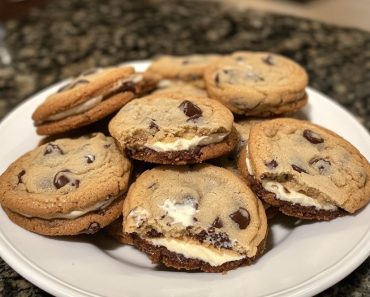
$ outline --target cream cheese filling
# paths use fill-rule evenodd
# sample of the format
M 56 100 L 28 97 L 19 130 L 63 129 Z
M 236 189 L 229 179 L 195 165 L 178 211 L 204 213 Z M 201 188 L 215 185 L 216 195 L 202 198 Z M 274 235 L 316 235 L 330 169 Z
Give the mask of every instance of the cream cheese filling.
M 146 143 L 144 146 L 153 150 L 157 152 L 178 151 L 183 150 L 188 150 L 199 145 L 203 146 L 209 144 L 218 143 L 224 140 L 230 133 L 215 133 L 207 136 L 196 136 L 190 139 L 181 138 L 176 140 L 173 142 L 156 142 L 152 144 Z
M 249 157 L 249 152 L 248 143 L 246 146 L 246 165 L 248 173 L 253 176 L 254 174 L 251 164 Z
M 189 203 L 190 204 L 178 204 L 168 199 L 159 207 L 166 211 L 168 216 L 170 216 L 173 220 L 172 224 L 179 223 L 186 227 L 191 226 L 194 224 L 194 216 L 197 211 L 193 205 Z
M 277 182 L 273 181 L 263 180 L 262 183 L 263 188 L 268 191 L 274 193 L 277 199 L 289 202 L 295 204 L 299 204 L 306 207 L 314 207 L 320 210 L 327 210 L 331 211 L 333 210 L 337 210 L 337 206 L 330 203 L 324 202 L 319 201 L 311 197 L 293 190 L 289 189 L 285 190 L 283 185 Z
M 101 201 L 85 209 L 81 210 L 75 210 L 68 213 L 58 213 L 47 215 L 30 215 L 22 213 L 19 213 L 23 216 L 31 218 L 32 217 L 36 217 L 44 219 L 75 219 L 84 215 L 90 212 L 101 210 L 106 208 L 116 199 L 120 197 L 121 197 L 122 193 L 116 196 L 110 197 L 109 197 L 103 201 Z
M 166 238 L 163 237 L 159 238 L 153 238 L 145 239 L 155 246 L 163 246 L 169 250 L 169 251 L 181 254 L 187 258 L 202 260 L 203 261 L 210 264 L 212 266 L 219 266 L 225 263 L 232 261 L 236 261 L 245 258 L 245 255 L 242 255 L 232 250 L 221 249 L 217 249 L 212 247 L 207 247 L 193 242 L 187 241 L 171 238 Z
M 118 90 L 125 83 L 129 81 L 132 81 L 133 83 L 137 83 L 143 79 L 143 75 L 132 75 L 127 78 L 117 81 L 114 86 L 101 95 L 94 97 L 80 104 L 61 112 L 52 115 L 45 119 L 43 122 L 48 121 L 55 121 L 60 120 L 73 115 L 80 114 L 91 109 L 100 103 L 105 97 L 106 96 Z

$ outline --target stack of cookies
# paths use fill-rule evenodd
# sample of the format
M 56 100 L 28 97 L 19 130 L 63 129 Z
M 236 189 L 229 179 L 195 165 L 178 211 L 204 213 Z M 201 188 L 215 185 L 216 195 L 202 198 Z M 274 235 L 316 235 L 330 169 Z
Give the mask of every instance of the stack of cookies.
M 138 73 L 131 67 L 114 67 L 85 71 L 46 99 L 32 115 L 38 134 L 48 136 L 38 147 L 13 162 L 0 178 L 0 202 L 5 212 L 13 222 L 30 231 L 49 236 L 63 235 L 92 234 L 104 228 L 122 243 L 133 245 L 148 255 L 153 262 L 179 269 L 223 272 L 252 263 L 265 251 L 268 229 L 267 220 L 277 213 L 308 220 L 328 220 L 355 213 L 370 201 L 370 164 L 351 144 L 333 132 L 306 121 L 294 119 L 294 113 L 304 106 L 308 100 L 305 89 L 309 81 L 305 70 L 293 61 L 275 54 L 260 52 L 237 52 L 230 55 L 195 55 L 183 57 L 164 56 L 156 59 L 145 73 Z

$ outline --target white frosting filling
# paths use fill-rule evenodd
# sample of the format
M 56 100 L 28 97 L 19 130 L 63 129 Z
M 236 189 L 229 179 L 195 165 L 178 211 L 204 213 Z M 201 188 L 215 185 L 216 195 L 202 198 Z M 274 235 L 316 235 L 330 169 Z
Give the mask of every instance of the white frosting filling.
M 156 142 L 152 144 L 145 144 L 145 148 L 146 147 L 158 152 L 174 151 L 187 150 L 199 145 L 206 145 L 220 142 L 226 138 L 229 133 L 217 133 L 207 136 L 196 136 L 190 139 L 181 138 L 173 142 L 168 143 L 164 142 Z
M 94 205 L 82 210 L 75 210 L 68 213 L 59 213 L 53 214 L 46 216 L 32 216 L 25 214 L 22 213 L 20 214 L 26 217 L 38 217 L 44 219 L 75 219 L 84 215 L 90 212 L 91 212 L 107 208 L 115 199 L 121 196 L 121 194 L 119 194 L 119 195 L 107 198 L 106 200 L 102 201 L 99 202 Z
M 230 250 L 219 250 L 215 248 L 202 246 L 203 245 L 198 244 L 171 238 L 151 238 L 147 240 L 152 244 L 156 246 L 162 246 L 166 247 L 169 251 L 181 254 L 187 258 L 198 259 L 210 264 L 212 266 L 218 266 L 223 264 L 227 262 L 240 260 L 246 257 L 241 255 L 234 251 Z
M 168 199 L 160 207 L 167 212 L 167 215 L 171 217 L 173 220 L 172 224 L 179 223 L 186 227 L 189 226 L 193 225 L 194 221 L 193 217 L 194 215 L 197 211 L 192 203 L 176 204 L 177 203 Z
M 317 209 L 330 210 L 335 210 L 338 208 L 334 205 L 326 202 L 321 202 L 313 198 L 301 193 L 288 189 L 289 193 L 285 190 L 283 185 L 277 182 L 273 181 L 263 180 L 262 185 L 264 189 L 275 194 L 276 198 L 285 201 L 295 204 L 299 204 L 303 206 L 309 207 L 313 206 Z
M 253 177 L 254 173 L 250 162 L 249 156 L 249 153 L 248 144 L 246 146 L 246 165 L 249 175 L 252 175 Z
M 99 96 L 95 97 L 86 101 L 81 104 L 61 112 L 55 114 L 47 118 L 46 121 L 54 121 L 62 119 L 72 115 L 79 114 L 91 109 L 92 108 L 102 101 L 103 97 L 103 94 Z
M 45 121 L 55 121 L 63 119 L 69 116 L 70 116 L 82 113 L 91 109 L 97 105 L 103 100 L 104 96 L 119 89 L 125 82 L 132 81 L 133 83 L 137 83 L 143 79 L 143 75 L 132 75 L 127 78 L 117 81 L 115 85 L 111 88 L 105 92 L 105 93 L 88 100 L 78 105 L 64 111 L 55 114 L 48 117 Z

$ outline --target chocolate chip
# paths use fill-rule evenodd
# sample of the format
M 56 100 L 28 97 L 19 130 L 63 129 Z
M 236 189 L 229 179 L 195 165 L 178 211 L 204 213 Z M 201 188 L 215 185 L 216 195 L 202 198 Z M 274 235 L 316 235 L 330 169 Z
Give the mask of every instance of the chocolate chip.
M 199 240 L 201 242 L 207 241 L 214 245 L 215 247 L 222 248 L 220 247 L 227 248 L 231 248 L 232 244 L 227 234 L 223 232 L 216 233 L 214 227 L 213 229 L 212 227 L 207 230 L 203 230 L 199 233 L 195 235 L 195 238 Z
M 158 125 L 152 120 L 149 124 L 149 129 L 152 129 L 150 130 L 155 131 L 155 133 L 159 131 L 160 131 L 160 129 Z
M 313 158 L 313 159 L 309 161 L 309 164 L 317 170 L 318 170 L 320 174 L 324 175 L 329 173 L 331 167 L 331 163 L 330 160 L 322 158 Z
M 320 135 L 316 133 L 311 130 L 306 129 L 303 133 L 304 138 L 306 138 L 310 143 L 315 144 L 323 143 L 324 141 L 324 140 Z
M 44 152 L 44 155 L 50 154 L 56 152 L 60 153 L 62 155 L 64 154 L 63 150 L 57 145 L 53 143 L 48 143 Z
M 308 172 L 302 168 L 294 164 L 291 165 L 293 169 L 294 170 L 298 172 L 301 173 L 303 172 L 307 174 Z
M 262 57 L 262 61 L 271 66 L 276 64 L 276 62 L 273 56 L 271 55 L 269 55 L 267 56 L 263 58 Z
M 80 183 L 80 182 L 78 179 L 70 181 L 72 180 L 63 173 L 67 173 L 71 171 L 67 169 L 60 171 L 54 176 L 53 184 L 54 183 L 55 188 L 59 189 L 63 187 L 69 183 L 71 183 L 71 185 L 77 188 L 79 187 Z
M 18 174 L 17 178 L 18 176 L 18 184 L 23 183 L 23 179 L 22 178 L 25 174 L 25 170 L 23 170 Z
M 58 89 L 57 93 L 58 93 L 75 88 L 76 86 L 81 84 L 85 84 L 89 83 L 89 81 L 85 79 L 79 79 L 77 80 L 72 82 L 66 85 L 65 85 L 59 89 Z
M 100 224 L 96 222 L 92 222 L 88 227 L 88 228 L 82 230 L 80 233 L 89 234 L 93 234 L 99 231 L 101 227 L 100 228 Z
M 250 217 L 248 212 L 245 208 L 241 208 L 241 206 L 237 211 L 229 215 L 229 216 L 232 220 L 238 224 L 240 230 L 241 229 L 246 229 L 250 222 Z
M 276 168 L 278 165 L 278 163 L 274 160 L 269 161 L 271 162 L 265 162 L 265 166 L 269 167 L 267 168 L 271 170 L 272 170 Z
M 179 108 L 183 111 L 185 115 L 189 117 L 190 118 L 186 121 L 197 119 L 202 116 L 202 110 L 196 105 L 191 102 L 192 101 L 184 100 L 179 106 Z
M 79 188 L 80 182 L 77 178 L 76 180 L 71 183 L 71 185 L 77 188 Z
M 85 158 L 87 163 L 90 164 L 94 162 L 95 160 L 95 156 L 90 154 L 86 155 L 83 157 Z
M 163 234 L 156 231 L 157 230 L 152 229 L 146 233 L 147 236 L 151 238 L 161 237 Z
M 216 228 L 222 228 L 223 226 L 223 224 L 220 218 L 218 217 L 217 217 L 212 224 L 213 227 Z
M 59 189 L 63 187 L 70 182 L 70 179 L 64 175 L 62 173 L 60 176 L 58 172 L 54 178 L 54 182 L 53 180 L 54 186 L 58 189 Z

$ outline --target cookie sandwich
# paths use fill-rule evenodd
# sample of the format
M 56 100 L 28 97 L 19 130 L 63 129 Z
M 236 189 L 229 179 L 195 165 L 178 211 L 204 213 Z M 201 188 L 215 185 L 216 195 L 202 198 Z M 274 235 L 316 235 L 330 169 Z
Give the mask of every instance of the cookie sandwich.
M 222 272 L 253 263 L 264 251 L 267 232 L 267 220 L 262 204 L 242 181 L 226 169 L 210 165 L 203 165 L 169 167 L 161 166 L 143 173 L 131 187 L 123 206 L 123 232 L 128 234 L 132 239 L 135 246 L 147 254 L 154 263 L 162 263 L 167 266 L 177 269 L 198 270 L 209 272 Z
M 94 233 L 111 223 L 122 214 L 122 205 L 128 185 L 131 168 L 131 162 L 119 151 L 112 137 L 107 137 L 100 133 L 96 133 L 75 139 L 61 139 L 42 145 L 27 153 L 11 164 L 7 170 L 0 176 L 0 202 L 5 212 L 13 222 L 30 231 L 45 235 L 75 235 L 83 233 Z

